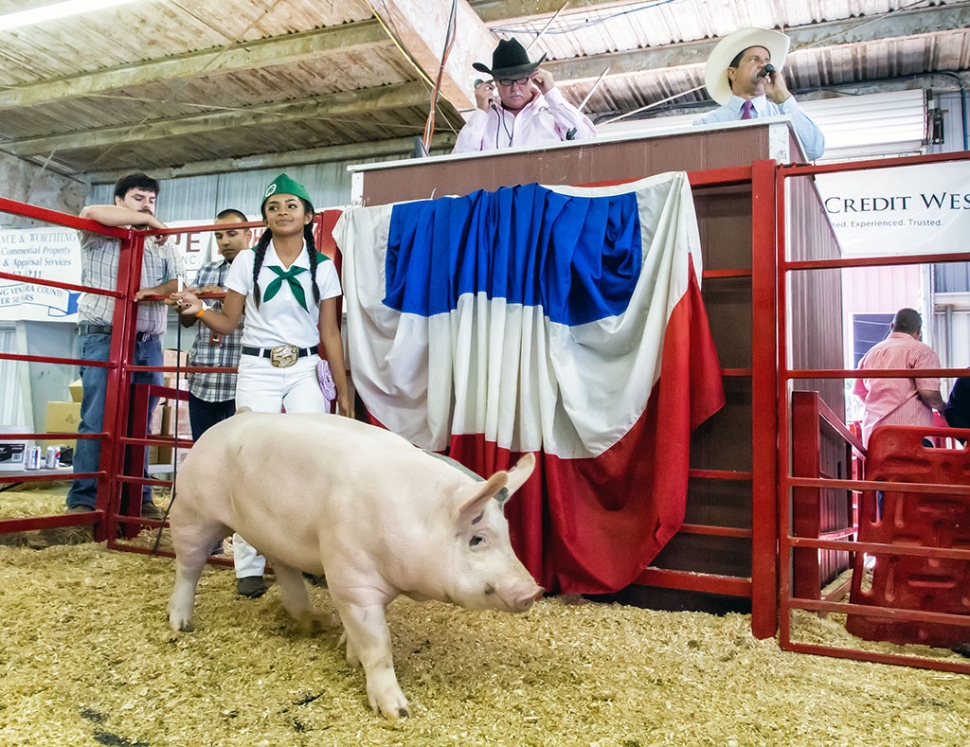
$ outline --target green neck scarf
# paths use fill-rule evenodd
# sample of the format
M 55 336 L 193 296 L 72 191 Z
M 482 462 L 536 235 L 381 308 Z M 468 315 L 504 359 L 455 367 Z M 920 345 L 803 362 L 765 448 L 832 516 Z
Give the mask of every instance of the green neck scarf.
M 263 301 L 270 301 L 280 290 L 284 280 L 288 283 L 291 290 L 295 298 L 306 311 L 309 311 L 306 299 L 306 295 L 303 287 L 296 276 L 308 271 L 305 267 L 292 266 L 287 272 L 281 268 L 273 266 L 267 268 L 279 276 L 270 282 L 263 297 Z

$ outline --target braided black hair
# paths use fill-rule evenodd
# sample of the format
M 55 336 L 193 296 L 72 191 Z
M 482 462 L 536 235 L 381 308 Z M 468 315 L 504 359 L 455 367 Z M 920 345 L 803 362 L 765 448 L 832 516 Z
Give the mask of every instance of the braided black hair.
M 253 250 L 255 254 L 254 259 L 253 279 L 254 285 L 254 299 L 256 307 L 259 308 L 261 301 L 261 293 L 258 282 L 258 278 L 264 258 L 266 250 L 272 238 L 272 232 L 267 228 L 262 234 Z
M 315 239 L 313 229 L 313 223 L 312 221 L 304 226 L 304 238 L 309 254 L 309 263 L 313 289 L 314 303 L 316 307 L 319 307 L 320 301 L 320 292 L 317 284 L 316 273 L 319 257 L 315 244 Z
M 253 250 L 255 254 L 254 259 L 253 277 L 254 287 L 254 302 L 258 309 L 261 302 L 261 293 L 258 282 L 258 278 L 267 248 L 272 238 L 272 231 L 267 228 L 262 234 Z M 315 239 L 313 233 L 313 220 L 304 226 L 304 239 L 309 255 L 310 272 L 315 306 L 319 307 L 320 301 L 320 293 L 316 278 L 316 270 L 318 262 L 318 253 L 315 246 Z M 314 210 L 311 204 L 301 198 L 305 208 L 306 213 L 313 214 Z M 263 218 L 265 222 L 265 209 L 263 209 Z

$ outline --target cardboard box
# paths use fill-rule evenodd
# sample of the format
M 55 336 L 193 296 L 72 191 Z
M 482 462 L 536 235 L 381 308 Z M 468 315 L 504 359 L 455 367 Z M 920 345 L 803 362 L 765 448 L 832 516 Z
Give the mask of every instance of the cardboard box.
M 176 414 L 178 420 L 177 425 L 179 439 L 192 440 L 191 425 L 189 419 L 187 401 L 179 401 L 177 409 L 172 400 L 165 400 L 165 404 L 160 404 L 155 411 L 161 414 L 161 426 L 159 434 L 174 437 L 176 425 Z M 169 446 L 158 446 L 155 458 L 150 457 L 150 463 L 161 464 L 171 464 L 173 448 Z M 187 453 L 189 449 L 180 449 L 179 453 Z
M 163 376 L 164 382 L 163 380 L 164 386 L 173 389 L 188 390 L 189 386 L 186 372 L 180 372 L 180 375 L 177 380 L 175 373 L 165 373 Z M 175 386 L 177 382 L 179 386 Z
M 166 471 L 161 466 L 167 466 L 170 474 L 173 461 L 173 447 L 161 446 L 159 447 L 151 447 L 150 451 L 149 464 L 156 465 L 156 469 L 149 471 L 158 474 Z M 181 469 L 183 463 L 189 452 L 189 449 L 179 449 L 178 454 L 178 468 Z
M 163 427 L 164 409 L 165 406 L 160 403 L 154 409 L 149 426 L 149 434 L 154 435 L 159 435 L 164 433 Z
M 69 384 L 69 389 L 72 401 L 80 403 L 82 400 L 83 389 L 82 380 L 79 379 Z
M 177 420 L 178 436 L 182 438 L 192 439 L 191 426 L 189 418 L 187 401 L 177 401 L 177 407 L 169 400 L 169 404 L 160 407 L 163 409 L 161 432 L 166 435 L 176 435 L 175 429 Z
M 188 365 L 188 351 L 180 351 L 173 349 L 165 349 L 163 352 L 163 365 L 166 367 L 174 367 L 177 365 L 184 367 Z
M 52 433 L 76 433 L 80 422 L 80 412 L 81 402 L 48 402 L 46 415 L 45 432 Z M 68 440 L 58 439 L 46 442 L 42 445 L 63 444 L 75 449 L 76 440 Z

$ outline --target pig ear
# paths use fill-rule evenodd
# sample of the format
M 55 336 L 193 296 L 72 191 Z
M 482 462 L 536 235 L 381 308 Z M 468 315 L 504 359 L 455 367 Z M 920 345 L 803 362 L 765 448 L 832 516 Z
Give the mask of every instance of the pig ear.
M 528 453 L 521 457 L 514 468 L 508 471 L 508 479 L 507 488 L 509 497 L 517 491 L 529 478 L 533 473 L 536 463 L 536 459 L 534 453 Z
M 461 505 L 455 518 L 458 523 L 463 525 L 477 523 L 488 501 L 494 497 L 503 490 L 508 480 L 509 473 L 501 471 L 491 476 L 487 481 L 474 483 L 465 490 L 460 498 Z
M 482 512 L 487 501 L 494 497 L 501 506 L 527 481 L 534 471 L 536 460 L 534 454 L 529 453 L 520 458 L 515 467 L 507 471 L 500 471 L 494 474 L 488 481 L 476 483 L 472 494 L 462 506 L 459 512 L 458 520 L 464 522 L 474 522 Z

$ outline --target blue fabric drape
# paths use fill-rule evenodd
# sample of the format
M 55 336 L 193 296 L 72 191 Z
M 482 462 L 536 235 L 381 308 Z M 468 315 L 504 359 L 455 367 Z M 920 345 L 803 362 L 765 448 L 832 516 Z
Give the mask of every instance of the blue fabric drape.
M 489 298 L 505 298 L 508 303 L 542 307 L 550 321 L 573 326 L 620 314 L 626 309 L 640 273 L 642 262 L 641 233 L 635 193 L 590 198 L 566 196 L 534 184 L 500 189 L 495 192 L 477 191 L 465 197 L 422 201 L 394 206 L 391 219 L 386 260 L 386 305 L 401 312 L 427 316 L 451 312 L 461 295 L 484 292 Z

